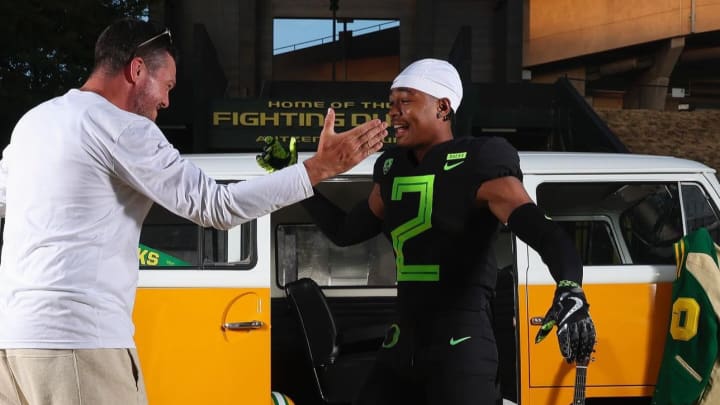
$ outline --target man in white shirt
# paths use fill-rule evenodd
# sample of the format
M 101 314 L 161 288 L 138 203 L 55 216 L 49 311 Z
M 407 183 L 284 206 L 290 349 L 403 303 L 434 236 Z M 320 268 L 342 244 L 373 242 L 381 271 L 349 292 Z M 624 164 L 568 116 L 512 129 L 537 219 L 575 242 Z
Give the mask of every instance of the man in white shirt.
M 180 216 L 204 226 L 227 229 L 313 195 L 312 185 L 344 172 L 381 147 L 387 126 L 377 119 L 340 134 L 333 133 L 334 112 L 329 109 L 316 155 L 304 162 L 251 181 L 220 185 L 178 154 L 154 123 L 158 110 L 169 106 L 169 93 L 176 83 L 176 68 L 170 31 L 159 31 L 147 22 L 127 18 L 110 25 L 99 37 L 95 49 L 95 66 L 85 85 L 33 108 L 20 119 L 0 162 L 0 212 L 6 217 L 0 274 L 0 404 L 24 405 L 139 404 L 147 403 L 133 339 L 132 311 L 138 276 L 137 249 L 142 222 L 154 202 Z

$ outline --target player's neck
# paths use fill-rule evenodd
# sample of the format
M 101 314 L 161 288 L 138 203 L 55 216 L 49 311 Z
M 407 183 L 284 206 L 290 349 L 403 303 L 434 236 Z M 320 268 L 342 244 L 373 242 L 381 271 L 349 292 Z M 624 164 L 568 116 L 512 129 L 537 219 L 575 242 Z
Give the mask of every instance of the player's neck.
M 437 145 L 447 142 L 453 139 L 453 134 L 449 131 L 445 131 L 440 134 L 434 137 L 431 142 L 424 145 L 419 145 L 413 148 L 412 151 L 413 155 L 418 163 L 422 162 L 426 154 Z

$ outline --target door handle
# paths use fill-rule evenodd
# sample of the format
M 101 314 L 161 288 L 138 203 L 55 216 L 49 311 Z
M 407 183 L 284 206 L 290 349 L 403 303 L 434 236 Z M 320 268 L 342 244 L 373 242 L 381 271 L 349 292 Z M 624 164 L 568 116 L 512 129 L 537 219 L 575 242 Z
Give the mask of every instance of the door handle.
M 244 331 L 258 329 L 264 326 L 264 321 L 254 320 L 253 321 L 243 322 L 230 322 L 222 324 L 222 330 L 239 331 Z
M 535 316 L 530 318 L 530 324 L 533 325 L 538 326 L 543 324 L 543 321 L 544 317 Z

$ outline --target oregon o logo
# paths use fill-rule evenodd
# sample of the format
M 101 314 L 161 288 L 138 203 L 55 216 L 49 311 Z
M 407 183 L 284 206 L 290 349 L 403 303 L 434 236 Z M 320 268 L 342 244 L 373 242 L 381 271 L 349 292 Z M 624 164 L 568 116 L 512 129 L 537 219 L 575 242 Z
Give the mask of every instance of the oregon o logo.
M 672 311 L 672 316 L 670 326 L 670 334 L 674 340 L 687 341 L 691 340 L 697 333 L 700 311 L 700 307 L 695 299 L 687 297 L 680 297 L 673 302 Z

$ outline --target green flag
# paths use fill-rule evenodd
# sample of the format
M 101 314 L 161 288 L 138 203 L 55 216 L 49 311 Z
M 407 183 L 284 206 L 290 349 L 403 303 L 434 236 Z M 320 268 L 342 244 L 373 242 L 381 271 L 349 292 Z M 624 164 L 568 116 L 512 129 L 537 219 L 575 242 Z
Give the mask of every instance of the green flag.
M 141 266 L 189 266 L 191 264 L 180 259 L 142 244 L 139 244 L 138 251 L 138 258 Z

